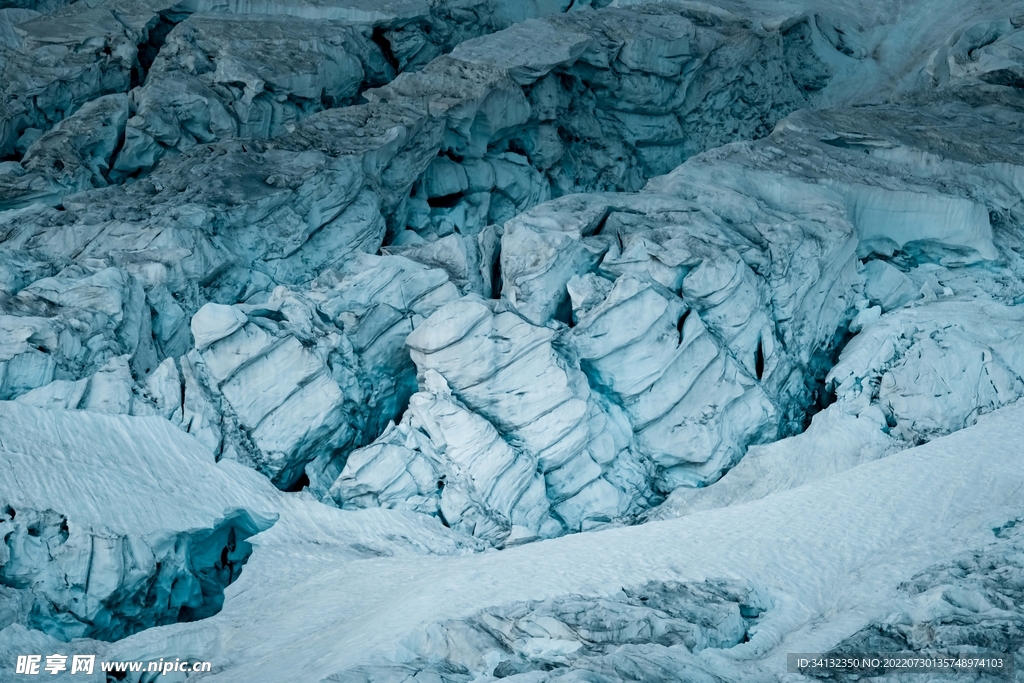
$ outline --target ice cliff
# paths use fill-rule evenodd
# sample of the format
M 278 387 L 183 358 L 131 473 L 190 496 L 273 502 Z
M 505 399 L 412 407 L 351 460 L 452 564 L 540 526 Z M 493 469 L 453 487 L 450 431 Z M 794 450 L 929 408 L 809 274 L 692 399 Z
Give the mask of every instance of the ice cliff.
M 0 2 L 0 681 L 9 655 L 29 646 L 92 648 L 113 658 L 217 658 L 211 681 L 284 680 L 298 668 L 319 681 L 780 680 L 785 651 L 999 647 L 1018 654 L 1017 549 L 1020 413 L 1024 379 L 1024 5 L 981 0 L 884 6 L 873 2 L 563 0 L 45 1 Z M 257 656 L 262 631 L 276 651 Z

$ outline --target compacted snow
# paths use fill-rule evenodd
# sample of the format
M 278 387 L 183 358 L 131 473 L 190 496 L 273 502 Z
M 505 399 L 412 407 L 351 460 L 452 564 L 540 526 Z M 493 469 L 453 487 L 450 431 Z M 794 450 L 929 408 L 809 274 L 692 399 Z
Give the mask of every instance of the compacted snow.
M 1000 652 L 1024 667 L 1024 596 L 1021 592 L 1024 382 L 1024 4 L 983 0 L 914 2 L 766 0 L 427 0 L 173 3 L 168 0 L 0 1 L 0 580 L 0 681 L 31 680 L 15 668 L 23 654 L 96 654 L 99 661 L 210 661 L 210 672 L 43 673 L 55 680 L 309 682 L 788 681 L 787 652 Z M 935 680 L 989 680 L 965 672 Z

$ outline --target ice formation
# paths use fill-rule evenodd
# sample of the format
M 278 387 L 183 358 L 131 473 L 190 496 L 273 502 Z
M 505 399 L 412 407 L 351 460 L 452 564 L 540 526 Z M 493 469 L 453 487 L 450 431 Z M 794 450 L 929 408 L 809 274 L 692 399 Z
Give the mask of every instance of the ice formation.
M 258 0 L 14 0 L 0 3 L 0 682 L 17 655 L 42 649 L 128 660 L 190 658 L 214 661 L 208 681 L 737 681 L 786 680 L 786 652 L 1003 650 L 1024 667 L 1018 582 L 1024 341 L 1024 4 L 989 1 L 904 3 L 756 0 Z

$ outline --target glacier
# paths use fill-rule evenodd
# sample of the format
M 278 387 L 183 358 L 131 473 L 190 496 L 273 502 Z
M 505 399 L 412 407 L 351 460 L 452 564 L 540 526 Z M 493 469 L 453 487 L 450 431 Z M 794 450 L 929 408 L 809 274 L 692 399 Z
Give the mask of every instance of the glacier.
M 115 661 L 209 660 L 211 672 L 55 674 L 55 680 L 397 682 L 799 681 L 810 676 L 787 670 L 787 652 L 1001 653 L 1024 668 L 1019 582 L 1024 378 L 1024 3 L 989 0 L 917 3 L 689 0 L 0 0 L 0 682 L 23 680 L 16 657 L 45 650 Z M 935 680 L 987 680 L 985 673 L 936 676 Z

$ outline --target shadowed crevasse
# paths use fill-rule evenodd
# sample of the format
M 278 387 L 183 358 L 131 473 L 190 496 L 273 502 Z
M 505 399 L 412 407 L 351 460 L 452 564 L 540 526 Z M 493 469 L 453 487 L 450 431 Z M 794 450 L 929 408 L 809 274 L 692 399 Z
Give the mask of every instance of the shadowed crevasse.
M 217 613 L 223 604 L 225 587 L 237 579 L 253 549 L 246 539 L 268 528 L 274 521 L 255 517 L 241 509 L 226 516 L 212 528 L 140 538 L 79 531 L 59 512 L 4 507 L 0 522 L 0 585 L 17 593 L 4 596 L 11 615 L 0 611 L 0 628 L 17 621 L 62 640 L 85 638 L 114 641 L 153 626 L 202 619 Z

